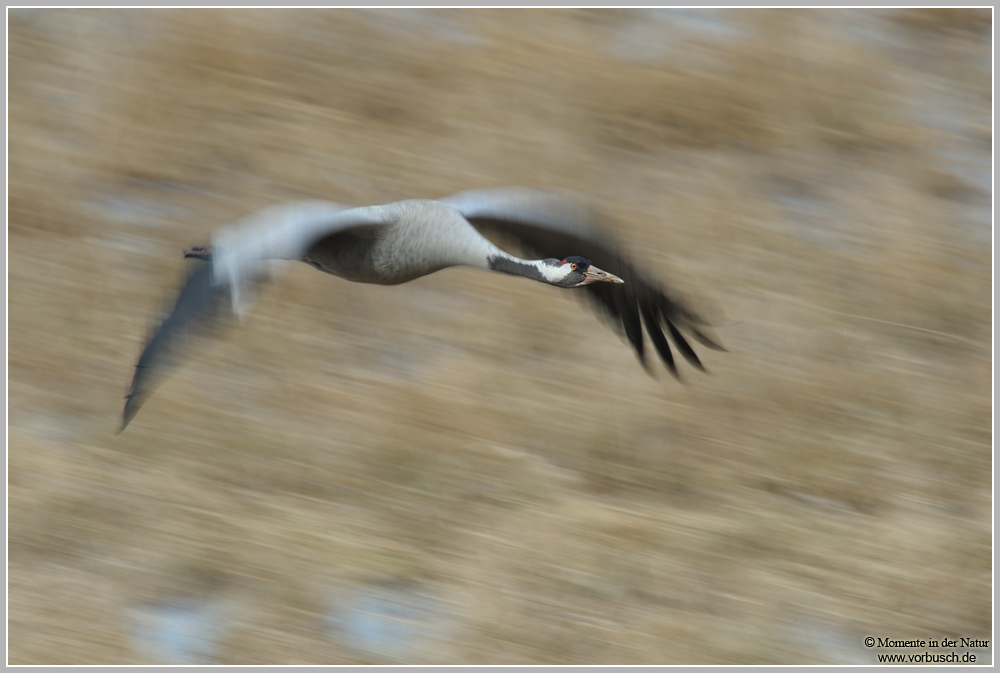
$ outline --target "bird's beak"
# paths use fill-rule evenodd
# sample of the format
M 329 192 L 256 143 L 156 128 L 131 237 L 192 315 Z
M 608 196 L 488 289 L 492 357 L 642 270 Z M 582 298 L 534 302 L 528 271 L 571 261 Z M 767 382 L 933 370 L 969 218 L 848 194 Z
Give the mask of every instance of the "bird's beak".
M 582 284 L 588 284 L 596 282 L 608 282 L 621 284 L 625 283 L 621 278 L 591 265 L 588 270 L 584 273 L 584 280 Z

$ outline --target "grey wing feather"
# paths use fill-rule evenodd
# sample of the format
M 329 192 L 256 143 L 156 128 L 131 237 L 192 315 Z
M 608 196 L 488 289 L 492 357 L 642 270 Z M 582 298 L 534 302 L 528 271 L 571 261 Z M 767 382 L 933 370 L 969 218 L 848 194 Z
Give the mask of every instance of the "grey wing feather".
M 383 207 L 347 208 L 339 204 L 323 201 L 303 201 L 280 204 L 266 208 L 215 234 L 212 260 L 213 282 L 216 286 L 231 288 L 234 313 L 242 320 L 252 306 L 255 282 L 269 271 L 268 260 L 300 260 L 311 246 L 325 238 L 348 230 L 383 225 L 391 221 L 395 211 Z
M 189 338 L 208 333 L 218 322 L 229 299 L 228 292 L 221 288 L 213 287 L 211 280 L 211 266 L 203 263 L 200 268 L 190 275 L 179 296 L 173 310 L 155 331 L 147 342 L 137 364 L 123 411 L 119 433 L 126 427 L 151 394 L 164 375 L 179 364 L 179 346 Z
M 521 245 L 539 256 L 560 258 L 570 255 L 579 255 L 589 259 L 598 267 L 622 278 L 625 284 L 594 283 L 583 288 L 594 303 L 617 324 L 633 347 L 641 363 L 646 366 L 643 327 L 667 368 L 676 376 L 677 370 L 664 329 L 684 358 L 700 369 L 704 369 L 697 355 L 684 336 L 682 329 L 710 349 L 725 350 L 708 332 L 708 322 L 681 300 L 676 293 L 667 291 L 641 272 L 618 252 L 618 245 L 599 224 L 601 216 L 576 193 L 567 191 L 501 188 L 465 191 L 439 200 L 456 209 L 476 227 L 494 231 L 515 239 Z
M 189 276 L 171 312 L 149 338 L 139 359 L 126 400 L 119 432 L 126 427 L 167 372 L 180 364 L 183 346 L 194 338 L 210 335 L 227 314 L 226 307 L 231 304 L 234 313 L 241 317 L 249 310 L 255 285 L 268 271 L 268 259 L 299 259 L 310 246 L 325 238 L 348 230 L 383 225 L 392 214 L 375 208 L 348 209 L 335 203 L 316 201 L 283 204 L 265 209 L 216 234 L 209 264 L 204 264 Z

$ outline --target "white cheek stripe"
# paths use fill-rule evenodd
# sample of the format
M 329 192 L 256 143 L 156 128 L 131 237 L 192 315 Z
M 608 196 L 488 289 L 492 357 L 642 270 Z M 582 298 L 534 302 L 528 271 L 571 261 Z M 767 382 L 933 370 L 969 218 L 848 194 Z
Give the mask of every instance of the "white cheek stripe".
M 550 266 L 547 264 L 539 263 L 538 267 L 541 272 L 550 282 L 561 280 L 570 274 L 572 270 L 569 262 L 561 266 Z

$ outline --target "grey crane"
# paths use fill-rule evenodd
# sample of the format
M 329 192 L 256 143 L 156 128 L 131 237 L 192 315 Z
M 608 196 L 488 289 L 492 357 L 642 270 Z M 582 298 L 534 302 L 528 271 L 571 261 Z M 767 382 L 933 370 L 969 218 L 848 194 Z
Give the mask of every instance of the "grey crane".
M 664 328 L 681 354 L 695 367 L 704 369 L 698 357 L 681 332 L 681 328 L 710 349 L 725 350 L 706 334 L 706 321 L 623 258 L 610 236 L 597 225 L 595 212 L 574 196 L 564 192 L 516 188 L 470 190 L 437 200 L 406 200 L 379 206 L 352 208 L 326 201 L 300 201 L 271 206 L 215 234 L 212 245 L 185 249 L 185 256 L 209 262 L 190 274 L 171 313 L 151 335 L 138 361 L 124 408 L 120 431 L 126 427 L 149 396 L 163 372 L 178 364 L 178 345 L 188 335 L 202 333 L 226 313 L 227 302 L 241 319 L 252 305 L 256 282 L 267 274 L 269 259 L 297 260 L 350 281 L 390 285 L 403 283 L 450 266 L 466 265 L 525 277 L 563 288 L 581 287 L 627 338 L 643 366 L 647 368 L 642 325 L 667 368 L 677 377 L 677 370 Z M 540 258 L 526 260 L 506 253 L 478 230 L 499 234 Z

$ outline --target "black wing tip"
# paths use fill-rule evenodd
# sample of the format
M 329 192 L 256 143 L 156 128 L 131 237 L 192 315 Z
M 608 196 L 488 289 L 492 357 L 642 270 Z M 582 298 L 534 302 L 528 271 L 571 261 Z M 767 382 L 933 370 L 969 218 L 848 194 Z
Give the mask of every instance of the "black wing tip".
M 651 366 L 644 352 L 641 348 L 634 349 L 637 360 L 645 372 L 650 376 L 655 377 L 655 372 Z
M 640 313 L 647 332 L 662 361 L 675 379 L 680 380 L 679 375 L 670 346 L 658 323 L 656 310 L 653 305 L 645 301 L 639 301 L 639 307 Z
M 668 353 L 665 357 L 663 352 L 658 350 L 661 362 L 674 379 L 683 383 L 684 382 L 676 365 L 672 358 L 672 354 Z M 653 367 L 645 357 L 637 354 L 637 358 L 645 371 L 651 378 L 658 379 L 657 369 Z
M 656 305 L 663 320 L 676 326 L 682 326 L 684 330 L 705 347 L 722 352 L 729 352 L 711 331 L 712 327 L 719 324 L 714 321 L 708 320 L 699 312 L 694 311 L 677 300 L 668 297 L 661 292 Z
M 703 345 L 713 350 L 721 352 L 729 352 L 727 348 L 711 338 L 707 336 L 701 331 L 693 327 L 688 326 L 688 328 L 694 338 Z
M 678 369 L 675 362 L 671 359 L 672 360 L 664 360 L 664 363 L 667 369 L 673 377 L 676 380 L 684 384 L 684 381 L 681 377 Z

